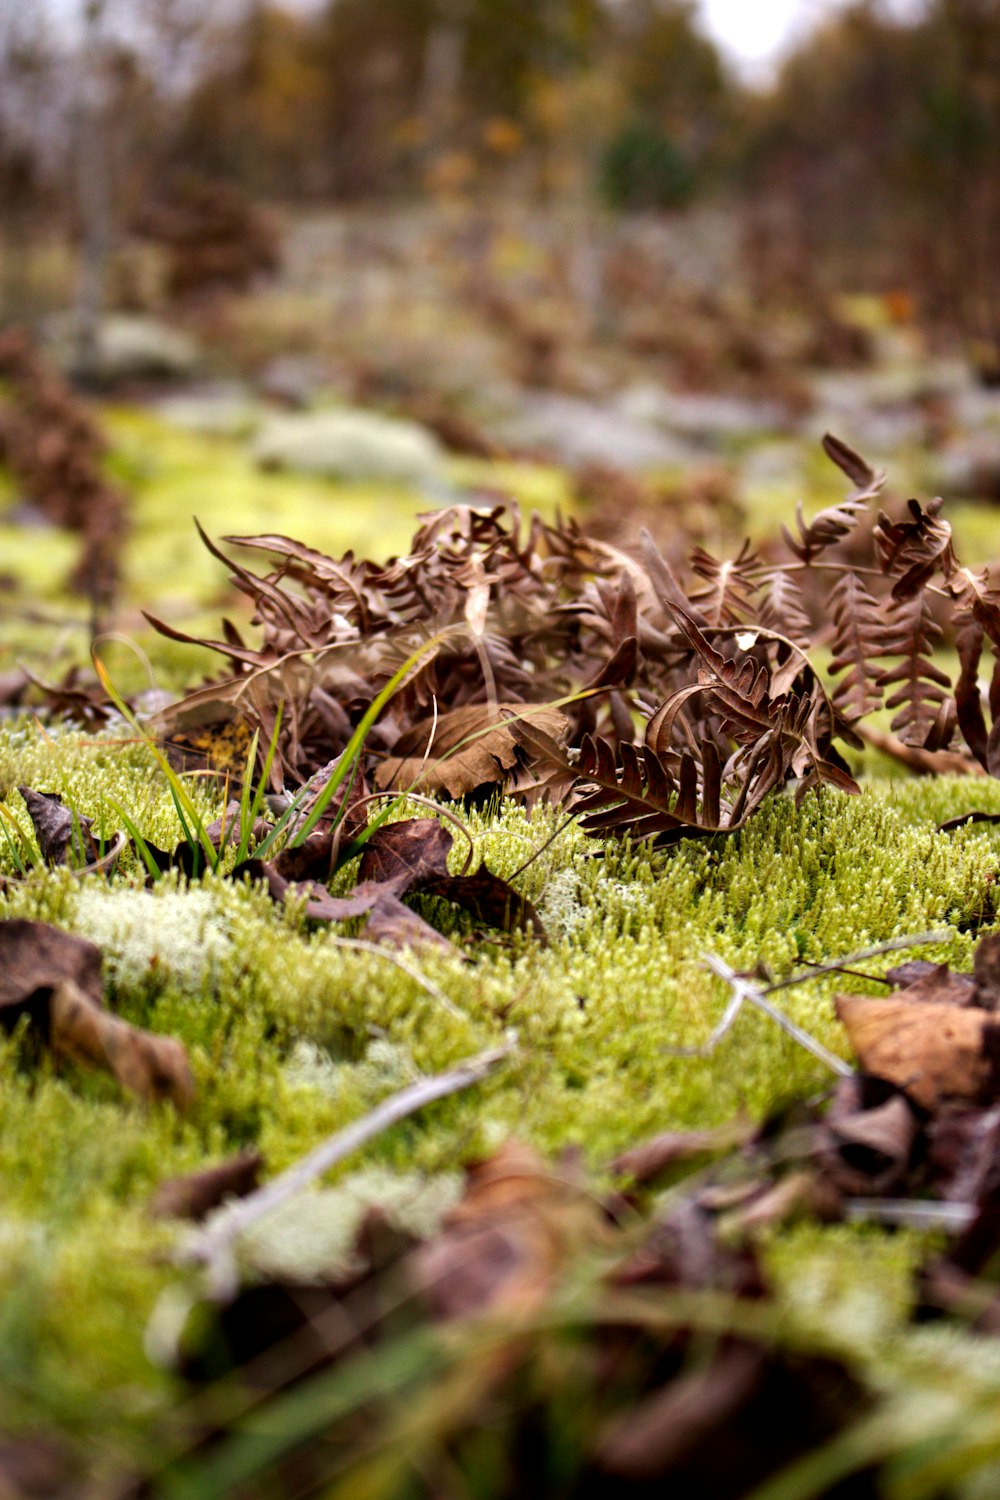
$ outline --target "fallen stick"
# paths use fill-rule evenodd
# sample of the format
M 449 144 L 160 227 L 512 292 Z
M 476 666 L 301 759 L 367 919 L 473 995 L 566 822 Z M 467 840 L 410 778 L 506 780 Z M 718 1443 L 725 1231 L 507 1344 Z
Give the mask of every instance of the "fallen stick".
M 222 1219 L 206 1227 L 184 1246 L 180 1259 L 207 1266 L 213 1289 L 220 1292 L 235 1283 L 234 1243 L 245 1230 L 388 1128 L 433 1102 L 470 1087 L 486 1078 L 492 1071 L 511 1056 L 517 1046 L 513 1041 L 473 1056 L 448 1071 L 422 1079 L 382 1101 L 374 1110 L 325 1140 L 288 1169 L 233 1206 Z
M 917 934 L 903 936 L 842 956 L 828 962 L 813 964 L 806 970 L 766 986 L 762 993 L 766 995 L 807 982 L 829 973 L 842 972 L 843 966 L 897 951 L 920 946 L 947 942 L 955 936 L 955 929 L 939 929 Z M 860 976 L 881 982 L 880 976 Z
M 988 774 L 979 763 L 970 756 L 947 750 L 929 751 L 920 747 L 909 746 L 892 734 L 864 725 L 854 725 L 855 730 L 867 744 L 894 759 L 919 775 L 963 775 L 983 777 Z
M 956 1201 L 933 1201 L 902 1199 L 848 1199 L 845 1205 L 845 1215 L 848 1222 L 871 1222 L 886 1226 L 925 1229 L 940 1229 L 956 1234 L 964 1232 L 975 1221 L 977 1210 L 975 1204 Z
M 722 1020 L 699 1052 L 711 1050 L 731 1026 L 744 1002 L 749 1002 L 771 1019 L 800 1045 L 841 1076 L 850 1076 L 855 1071 L 848 1063 L 828 1050 L 823 1044 L 788 1018 L 756 988 L 715 955 L 707 954 L 704 961 L 718 976 L 724 979 L 734 992 Z

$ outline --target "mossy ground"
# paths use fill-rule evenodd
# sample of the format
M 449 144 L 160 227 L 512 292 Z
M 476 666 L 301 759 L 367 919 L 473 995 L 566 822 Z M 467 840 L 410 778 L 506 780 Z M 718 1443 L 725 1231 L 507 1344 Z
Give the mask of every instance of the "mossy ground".
M 505 804 L 466 817 L 479 856 L 538 904 L 552 943 L 475 939 L 451 909 L 428 901 L 423 912 L 456 941 L 455 956 L 420 956 L 422 974 L 451 1000 L 452 1011 L 389 960 L 337 945 L 352 928 L 311 930 L 298 909 L 276 910 L 262 891 L 209 876 L 189 888 L 168 877 L 150 894 L 126 859 L 112 881 L 41 871 L 22 881 L 0 838 L 0 916 L 34 916 L 94 937 L 107 952 L 108 1001 L 127 1019 L 184 1041 L 198 1082 L 198 1101 L 187 1116 L 127 1099 L 108 1078 L 47 1060 L 20 1034 L 0 1046 L 0 1394 L 5 1426 L 54 1426 L 79 1438 L 107 1466 L 145 1452 L 151 1422 L 174 1398 L 170 1377 L 148 1355 L 145 1331 L 193 1280 L 170 1259 L 182 1231 L 151 1219 L 147 1204 L 160 1181 L 254 1144 L 275 1173 L 403 1083 L 517 1032 L 517 1059 L 492 1081 L 386 1133 L 326 1184 L 355 1180 L 342 1212 L 358 1200 L 358 1171 L 442 1177 L 514 1133 L 550 1154 L 578 1146 L 597 1183 L 610 1156 L 657 1130 L 714 1124 L 745 1110 L 753 1117 L 828 1084 L 824 1067 L 750 1009 L 709 1058 L 676 1055 L 707 1037 L 727 998 L 700 960 L 710 950 L 741 968 L 764 961 L 775 975 L 903 933 L 944 926 L 949 940 L 921 954 L 968 968 L 976 933 L 995 924 L 1000 831 L 978 825 L 947 836 L 936 825 L 973 806 L 1000 813 L 1000 782 L 868 780 L 861 796 L 775 797 L 739 836 L 658 852 L 590 841 L 570 826 L 521 874 L 515 874 L 552 833 L 554 814 Z M 784 1325 L 848 1352 L 890 1396 L 874 1446 L 903 1451 L 894 1496 L 920 1496 L 920 1443 L 938 1441 L 955 1472 L 978 1470 L 968 1496 L 996 1494 L 996 1473 L 982 1464 L 1000 1453 L 1000 1360 L 956 1331 L 907 1329 L 910 1274 L 925 1247 L 914 1235 L 803 1225 L 776 1235 L 768 1250 Z M 196 512 L 213 533 L 285 530 L 336 551 L 352 543 L 384 553 L 404 545 L 423 499 L 409 492 L 361 491 L 254 471 L 235 443 L 169 432 L 147 414 L 115 415 L 115 469 L 140 497 L 127 559 L 130 605 L 148 605 L 196 631 L 233 605 L 219 567 L 199 546 L 188 517 Z M 165 781 L 125 725 L 96 737 L 21 720 L 0 728 L 0 798 L 27 831 L 18 783 L 60 792 L 106 835 L 120 826 L 119 803 L 154 842 L 168 848 L 181 835 Z M 6 634 L 10 657 L 32 652 L 35 670 L 84 652 L 85 612 L 61 593 L 74 542 L 4 527 L 5 567 L 53 619 L 16 622 Z M 865 985 L 839 976 L 788 991 L 782 1006 L 831 1049 L 848 1053 L 830 1002 L 834 990 Z M 160 685 L 180 687 L 214 664 L 208 654 L 127 629 L 148 650 Z M 528 468 L 501 476 L 530 503 L 564 499 L 561 477 Z M 127 689 L 145 684 L 127 649 L 115 661 L 115 678 Z M 490 477 L 470 466 L 455 468 L 456 483 Z
M 166 1289 L 185 1279 L 168 1260 L 179 1231 L 150 1219 L 146 1206 L 159 1181 L 254 1144 L 276 1172 L 415 1073 L 440 1069 L 516 1030 L 518 1058 L 492 1081 L 388 1132 L 338 1174 L 342 1180 L 362 1167 L 440 1175 L 516 1133 L 551 1154 L 576 1145 L 596 1175 L 614 1153 L 658 1130 L 726 1121 L 741 1109 L 758 1118 L 784 1100 L 821 1090 L 830 1075 L 764 1018 L 748 1010 L 709 1058 L 674 1055 L 705 1038 L 724 1005 L 724 990 L 699 964 L 709 949 L 742 968 L 763 960 L 775 974 L 899 934 L 946 926 L 949 941 L 923 954 L 968 967 L 976 932 L 992 922 L 1000 831 L 981 826 L 941 835 L 935 825 L 972 805 L 1000 812 L 1000 784 L 946 780 L 867 785 L 862 796 L 776 797 L 738 837 L 658 852 L 590 841 L 570 826 L 516 880 L 547 921 L 551 944 L 474 942 L 448 907 L 425 909 L 456 940 L 456 956 L 422 955 L 420 969 L 454 1004 L 456 1015 L 387 959 L 339 947 L 335 931 L 310 929 L 298 910 L 277 911 L 263 892 L 210 876 L 186 889 L 171 878 L 146 893 L 137 870 L 123 868 L 110 884 L 64 872 L 8 879 L 1 914 L 38 917 L 94 937 L 106 950 L 110 1003 L 129 1020 L 184 1040 L 198 1081 L 198 1102 L 186 1117 L 125 1098 L 107 1078 L 41 1059 L 19 1035 L 0 1054 L 0 1309 L 0 1388 L 11 1420 L 53 1422 L 120 1454 L 142 1448 L 149 1413 L 170 1401 L 170 1382 L 147 1357 L 142 1334 Z M 907 1277 L 920 1247 L 909 1236 L 804 1228 L 776 1240 L 771 1255 L 788 1318 L 824 1323 L 861 1360 L 904 1362 L 917 1335 L 903 1333 Z M 168 793 L 143 745 L 19 725 L 0 734 L 0 782 L 10 814 L 29 827 L 16 783 L 57 790 L 107 832 L 118 825 L 117 801 L 155 842 L 168 845 L 180 835 Z M 480 858 L 510 877 L 551 834 L 554 814 L 505 804 L 466 818 Z M 782 1005 L 833 1050 L 848 1052 L 829 1000 L 835 989 L 864 984 L 838 976 L 788 991 Z

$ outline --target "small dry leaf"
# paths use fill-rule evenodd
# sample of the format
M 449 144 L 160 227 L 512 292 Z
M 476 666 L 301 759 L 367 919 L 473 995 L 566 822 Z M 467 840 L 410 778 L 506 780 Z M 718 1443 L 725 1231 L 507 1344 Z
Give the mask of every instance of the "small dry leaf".
M 165 1181 L 158 1188 L 150 1204 L 150 1212 L 157 1217 L 176 1217 L 199 1221 L 228 1197 L 243 1197 L 257 1189 L 263 1158 L 258 1151 L 244 1151 L 216 1166 Z
M 47 864 L 63 864 L 72 845 L 78 863 L 91 863 L 97 859 L 98 853 L 91 832 L 92 820 L 67 808 L 58 794 L 38 792 L 22 784 L 19 789 L 34 827 L 40 851 Z
M 431 877 L 448 875 L 447 859 L 453 843 L 452 835 L 436 817 L 405 820 L 379 828 L 365 846 L 359 872 L 361 879 L 382 882 L 403 880 L 397 894 L 402 894 Z
M 1000 1030 L 989 1013 L 979 1008 L 929 1002 L 916 1004 L 903 998 L 874 999 L 849 995 L 835 996 L 835 1008 L 865 1071 L 897 1085 L 918 1105 L 932 1112 L 948 1099 L 985 1103 L 995 1094 L 997 1084 L 994 1054 Z
M 395 948 L 434 948 L 444 951 L 452 952 L 452 945 L 446 938 L 393 894 L 390 886 L 380 887 L 380 894 L 372 907 L 368 921 L 362 933 L 363 939 Z
M 123 1087 L 147 1099 L 168 1099 L 180 1109 L 190 1104 L 194 1096 L 194 1085 L 184 1047 L 175 1040 L 135 1028 L 99 1006 L 71 980 L 62 980 L 52 989 L 49 999 L 49 1043 L 54 1050 L 76 1061 L 108 1070 Z
M 46 991 L 64 979 L 72 980 L 95 1003 L 100 1004 L 102 995 L 102 952 L 96 945 L 46 923 L 22 919 L 10 919 L 0 923 L 0 1021 L 11 1028 L 24 1010 L 35 1010 L 34 1001 L 39 991 Z
M 422 720 L 404 733 L 396 743 L 393 755 L 380 766 L 374 779 L 378 789 L 418 789 L 445 794 L 456 799 L 469 795 L 483 786 L 501 784 L 518 763 L 520 752 L 519 722 L 527 721 L 557 740 L 562 738 L 569 725 L 564 715 L 544 705 L 504 704 L 470 704 L 433 719 Z M 505 716 L 520 715 L 520 719 Z
M 483 866 L 473 874 L 465 876 L 444 876 L 426 879 L 419 887 L 426 894 L 440 897 L 458 905 L 469 914 L 475 923 L 507 932 L 518 930 L 531 931 L 536 939 L 544 944 L 547 938 L 543 924 L 533 904 L 514 889 L 509 883 Z
M 597 1213 L 571 1185 L 559 1180 L 529 1146 L 511 1140 L 491 1158 L 470 1168 L 466 1195 L 449 1216 L 441 1233 L 416 1252 L 415 1279 L 437 1317 L 447 1319 L 503 1309 L 515 1314 L 529 1312 L 543 1301 L 566 1254 L 588 1223 L 592 1229 Z
M 687 1164 L 722 1153 L 743 1144 L 752 1134 L 753 1128 L 748 1121 L 738 1119 L 715 1128 L 697 1131 L 671 1131 L 662 1133 L 624 1152 L 612 1161 L 609 1168 L 614 1175 L 628 1178 L 638 1185 L 648 1183 L 678 1164 Z
M 971 975 L 952 973 L 947 963 L 921 965 L 921 973 L 915 973 L 919 961 L 914 961 L 913 966 L 903 965 L 900 969 L 909 969 L 909 979 L 899 993 L 899 998 L 910 1002 L 933 1003 L 963 1006 L 980 1004 L 976 991 L 976 983 Z M 888 977 L 900 971 L 894 969 Z
M 902 1093 L 882 1085 L 886 1096 L 880 1103 L 865 1104 L 864 1092 L 877 1087 L 874 1080 L 854 1076 L 841 1081 L 826 1119 L 819 1159 L 825 1175 L 839 1192 L 851 1196 L 870 1194 L 885 1196 L 898 1185 L 909 1167 L 920 1128 L 916 1114 Z
M 994 933 L 981 938 L 976 947 L 973 966 L 976 1004 L 989 1011 L 1000 1011 L 1000 934 Z

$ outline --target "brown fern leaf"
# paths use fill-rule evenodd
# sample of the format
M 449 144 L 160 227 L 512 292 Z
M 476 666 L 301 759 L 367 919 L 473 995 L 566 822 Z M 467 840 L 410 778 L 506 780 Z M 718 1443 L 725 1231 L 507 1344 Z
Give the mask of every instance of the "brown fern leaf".
M 855 573 L 848 572 L 841 574 L 830 596 L 829 605 L 835 628 L 829 672 L 833 675 L 845 673 L 833 690 L 832 699 L 835 708 L 849 721 L 860 720 L 882 705 L 883 668 L 878 665 L 878 659 L 886 654 L 887 643 L 893 638 L 884 618 L 881 605 Z
M 796 522 L 800 536 L 796 538 L 782 525 L 782 534 L 788 547 L 802 563 L 811 564 L 822 552 L 846 538 L 855 527 L 872 500 L 880 493 L 885 481 L 884 473 L 873 470 L 864 459 L 846 444 L 829 433 L 823 437 L 823 447 L 828 456 L 853 482 L 855 487 L 842 502 L 821 511 L 807 525 L 801 501 L 796 508 Z
M 964 615 L 955 641 L 961 668 L 955 687 L 956 714 L 958 726 L 972 755 L 991 776 L 1000 778 L 1000 647 L 993 642 L 994 655 L 998 658 L 994 664 L 989 691 L 989 704 L 993 728 L 987 727 L 979 675 L 983 647 L 986 636 L 983 627 L 970 613 Z
M 854 495 L 866 495 L 870 497 L 879 490 L 884 482 L 884 474 L 875 471 L 867 461 L 846 443 L 831 433 L 825 433 L 822 439 L 822 445 L 826 454 L 855 485 Z
M 539 786 L 553 785 L 562 793 L 569 779 L 574 795 L 572 809 L 581 816 L 581 827 L 587 834 L 627 833 L 637 840 L 656 839 L 660 844 L 729 830 L 722 818 L 720 796 L 721 773 L 718 757 L 711 747 L 702 766 L 691 753 L 670 756 L 671 766 L 649 746 L 620 745 L 621 767 L 609 742 L 601 737 L 585 736 L 578 757 L 571 757 L 555 739 L 539 730 L 535 724 L 525 724 L 522 742 L 540 765 L 552 768 Z M 699 787 L 703 793 L 699 812 Z
M 808 668 L 813 684 L 809 691 L 789 692 L 773 699 L 768 695 L 769 670 L 750 659 L 724 658 L 695 623 L 676 606 L 671 611 L 687 640 L 702 662 L 701 683 L 681 690 L 659 710 L 649 726 L 655 745 L 667 741 L 677 712 L 694 694 L 705 690 L 713 710 L 721 717 L 723 730 L 740 746 L 756 755 L 768 752 L 768 790 L 789 775 L 809 777 L 811 785 L 826 780 L 846 791 L 858 790 L 831 742 L 834 731 L 840 727 L 837 715 L 830 710 L 815 670 Z
M 948 579 L 948 590 L 956 605 L 956 620 L 961 628 L 961 622 L 971 616 L 996 648 L 1000 648 L 1000 592 L 990 587 L 989 574 L 986 569 L 978 571 L 958 565 Z
M 760 561 L 749 540 L 745 540 L 735 558 L 720 561 L 699 546 L 693 550 L 690 561 L 693 570 L 705 583 L 690 592 L 690 603 L 709 626 L 716 626 L 742 623 L 753 614 L 753 594 L 758 586 Z
M 952 530 L 950 524 L 938 517 L 943 500 L 935 498 L 924 511 L 917 500 L 911 499 L 907 505 L 912 520 L 896 522 L 880 511 L 873 533 L 881 568 L 887 576 L 895 578 L 891 595 L 899 602 L 915 598 L 939 569 L 947 582 L 957 570 L 958 564 L 952 545 Z
M 801 589 L 793 576 L 782 568 L 777 567 L 767 571 L 760 580 L 763 594 L 759 607 L 759 621 L 767 629 L 785 636 L 801 649 L 806 649 L 811 645 L 813 634 L 812 625 L 804 605 L 804 597 Z
M 897 600 L 889 608 L 883 655 L 903 657 L 898 665 L 881 673 L 877 682 L 883 690 L 898 684 L 897 690 L 886 699 L 886 707 L 897 710 L 890 726 L 905 744 L 922 747 L 935 730 L 940 738 L 939 714 L 950 697 L 951 679 L 930 659 L 943 633 L 933 616 L 923 591 Z

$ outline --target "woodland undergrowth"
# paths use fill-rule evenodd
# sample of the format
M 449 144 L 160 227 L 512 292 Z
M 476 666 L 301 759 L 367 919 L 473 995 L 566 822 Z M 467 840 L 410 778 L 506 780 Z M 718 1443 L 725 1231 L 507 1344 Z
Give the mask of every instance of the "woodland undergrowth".
M 981 1413 L 973 1437 L 958 1432 L 943 1376 L 966 1357 L 970 1263 L 928 1261 L 930 1242 L 907 1221 L 897 1236 L 850 1221 L 858 1198 L 930 1201 L 940 1215 L 982 1212 L 992 1190 L 964 1156 L 992 1117 L 992 956 L 1000 814 L 999 667 L 981 684 L 985 649 L 1000 649 L 1000 599 L 985 573 L 960 564 L 939 502 L 877 511 L 883 478 L 836 438 L 825 449 L 852 482 L 845 501 L 730 559 L 621 552 L 565 521 L 523 523 L 513 507 L 449 508 L 426 518 L 407 555 L 384 563 L 328 556 L 282 536 L 228 538 L 235 560 L 204 539 L 254 609 L 254 642 L 225 622 L 216 639 L 163 633 L 217 651 L 225 670 L 149 721 L 118 696 L 102 668 L 93 687 L 36 688 L 42 711 L 0 731 L 3 1074 L 0 1378 L 10 1430 L 58 1432 L 99 1488 L 139 1468 L 156 1494 L 238 1493 L 247 1435 L 216 1377 L 272 1350 L 257 1339 L 256 1297 L 273 1297 L 303 1366 L 264 1381 L 274 1410 L 314 1432 L 295 1394 L 310 1371 L 334 1403 L 341 1368 L 364 1389 L 363 1363 L 303 1353 L 319 1319 L 405 1262 L 425 1313 L 395 1344 L 378 1317 L 372 1405 L 347 1404 L 335 1474 L 369 1474 L 374 1493 L 409 1494 L 407 1423 L 393 1403 L 416 1377 L 439 1395 L 415 1430 L 498 1496 L 523 1486 L 535 1409 L 517 1381 L 542 1379 L 554 1327 L 570 1308 L 580 1380 L 545 1384 L 546 1422 L 569 1424 L 561 1479 L 554 1446 L 544 1446 L 545 1493 L 589 1494 L 588 1484 L 707 1483 L 712 1448 L 671 1449 L 681 1418 L 655 1416 L 695 1359 L 705 1428 L 738 1455 L 754 1406 L 795 1388 L 809 1442 L 761 1439 L 748 1470 L 763 1497 L 820 1495 L 849 1475 L 855 1496 L 939 1494 L 920 1454 L 920 1400 L 969 1496 L 1000 1454 L 1000 1432 L 985 1414 L 1000 1385 L 998 1361 L 966 1371 L 966 1409 Z M 205 1295 L 182 1223 L 284 1171 L 396 1092 L 482 1054 L 503 1066 L 390 1130 L 238 1240 L 235 1283 Z M 874 983 L 899 990 L 893 1004 L 960 1005 L 977 1044 L 930 1092 L 911 1065 L 845 1018 Z M 782 1014 L 824 1049 L 839 1077 L 750 1003 L 707 1049 L 731 988 L 705 966 L 706 955 L 751 988 L 798 981 L 779 997 Z M 850 965 L 810 978 L 807 967 L 920 933 L 919 964 L 896 978 Z M 501 1313 L 532 1324 L 527 1346 L 478 1346 L 477 1319 Z M 264 1446 L 277 1492 L 318 1493 L 281 1445 Z M 871 746 L 916 777 L 879 783 L 859 774 Z M 493 1401 L 510 1449 L 482 1451 L 481 1405 Z M 208 1389 L 222 1442 L 175 1397 Z M 599 1414 L 600 1443 L 568 1413 L 580 1388 Z M 936 1334 L 909 1320 L 914 1304 L 955 1318 Z M 739 1465 L 717 1477 L 720 1496 L 750 1493 Z M 722 1178 L 686 1177 L 678 1164 L 719 1158 Z M 667 1299 L 658 1310 L 626 1300 L 651 1280 Z M 376 1412 L 377 1441 L 356 1443 L 359 1409 Z M 500 1235 L 517 1270 L 512 1284 L 488 1247 Z M 438 1342 L 439 1323 L 474 1331 L 469 1345 Z M 872 1265 L 881 1277 L 878 1308 L 860 1290 Z M 847 1059 L 874 1046 L 879 1063 L 854 1074 Z M 669 1289 L 710 1300 L 679 1315 Z M 668 1135 L 669 1158 L 633 1154 Z M 631 1317 L 641 1325 L 640 1347 L 621 1339 Z

